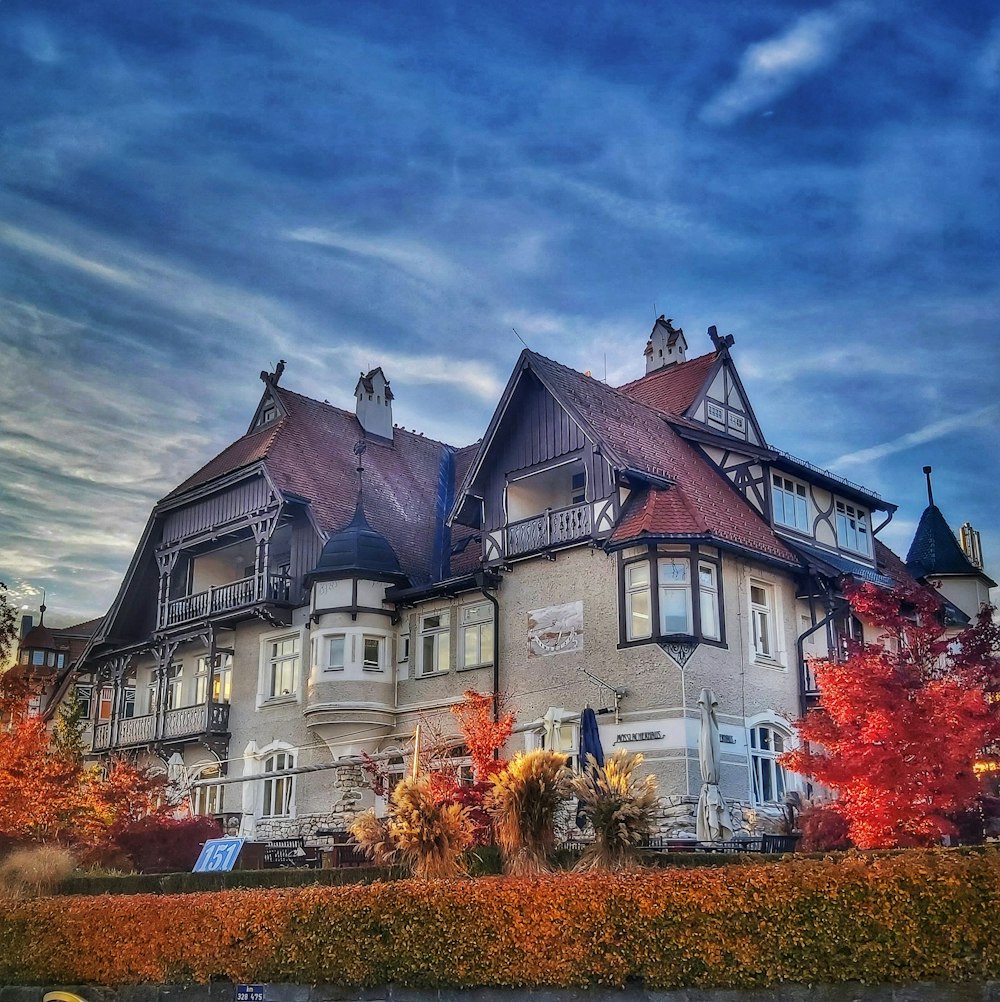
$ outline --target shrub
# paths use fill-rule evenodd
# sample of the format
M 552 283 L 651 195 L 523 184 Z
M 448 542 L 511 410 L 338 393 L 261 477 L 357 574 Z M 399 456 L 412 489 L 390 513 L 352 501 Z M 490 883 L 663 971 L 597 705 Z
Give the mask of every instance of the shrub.
M 554 848 L 556 812 L 566 795 L 568 776 L 565 756 L 549 751 L 537 750 L 516 755 L 503 770 L 491 777 L 493 787 L 486 801 L 486 807 L 492 818 L 497 841 L 504 856 L 506 871 L 517 876 L 551 872 L 549 858 Z
M 658 802 L 656 778 L 649 774 L 641 779 L 635 774 L 643 760 L 643 755 L 620 749 L 611 756 L 603 767 L 598 766 L 593 756 L 588 756 L 587 767 L 570 781 L 569 792 L 579 799 L 579 812 L 594 828 L 594 842 L 584 849 L 577 864 L 578 870 L 597 869 L 615 870 L 637 865 L 640 855 L 639 844 L 652 834 Z
M 220 978 L 243 983 L 283 982 L 353 986 L 396 985 L 456 989 L 485 985 L 522 988 L 622 985 L 636 978 L 648 992 L 688 986 L 745 989 L 786 983 L 984 981 L 1000 976 L 1000 951 L 995 950 L 995 916 L 1000 908 L 1000 852 L 985 850 L 915 850 L 889 854 L 847 853 L 838 857 L 716 867 L 433 882 L 407 880 L 366 885 L 162 896 L 46 898 L 14 902 L 0 911 L 0 984 L 71 984 L 204 983 Z
M 825 804 L 809 807 L 800 814 L 800 821 L 803 837 L 798 849 L 803 852 L 819 852 L 845 850 L 854 847 L 848 835 L 849 823 L 832 805 Z
M 218 821 L 208 817 L 174 818 L 154 816 L 144 818 L 129 825 L 116 836 L 115 844 L 128 855 L 134 867 L 141 872 L 170 872 L 191 870 L 206 839 L 221 837 L 222 829 Z
M 69 851 L 61 847 L 40 845 L 13 850 L 0 865 L 0 897 L 15 898 L 49 894 L 56 886 L 73 872 L 76 862 Z

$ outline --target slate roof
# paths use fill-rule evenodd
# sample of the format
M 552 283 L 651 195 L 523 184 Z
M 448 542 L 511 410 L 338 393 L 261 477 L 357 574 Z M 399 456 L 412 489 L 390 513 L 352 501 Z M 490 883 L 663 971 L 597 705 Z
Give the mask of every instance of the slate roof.
M 622 543 L 645 536 L 708 535 L 798 566 L 798 559 L 753 508 L 668 424 L 661 413 L 618 390 L 532 352 L 525 352 L 532 370 L 601 446 L 606 458 L 624 468 L 670 482 L 641 487 L 630 497 L 622 519 L 611 538 L 611 543 Z
M 848 574 L 858 580 L 876 584 L 890 589 L 896 583 L 893 575 L 884 573 L 884 567 L 876 569 L 839 553 L 832 552 L 819 546 L 798 540 L 788 542 L 792 549 L 802 556 L 807 565 L 828 576 L 835 577 Z
M 978 576 L 990 581 L 990 588 L 997 585 L 982 572 L 972 564 L 962 549 L 937 505 L 931 504 L 923 511 L 906 558 L 906 566 L 918 578 L 941 575 Z
M 354 516 L 357 498 L 357 458 L 351 449 L 365 435 L 354 413 L 271 384 L 270 390 L 286 414 L 266 428 L 254 430 L 230 445 L 163 499 L 170 502 L 197 487 L 262 462 L 279 492 L 306 499 L 319 529 L 328 535 L 347 526 Z M 372 528 L 388 540 L 405 574 L 416 585 L 461 572 L 476 554 L 465 551 L 449 567 L 448 555 L 452 545 L 467 531 L 457 528 L 453 534 L 444 523 L 455 494 L 456 470 L 467 468 L 469 452 L 476 448 L 460 449 L 397 427 L 392 441 L 369 436 L 363 457 L 365 514 Z
M 651 372 L 636 380 L 618 387 L 619 391 L 642 403 L 666 413 L 679 416 L 684 415 L 694 402 L 718 357 L 716 351 L 711 353 Z

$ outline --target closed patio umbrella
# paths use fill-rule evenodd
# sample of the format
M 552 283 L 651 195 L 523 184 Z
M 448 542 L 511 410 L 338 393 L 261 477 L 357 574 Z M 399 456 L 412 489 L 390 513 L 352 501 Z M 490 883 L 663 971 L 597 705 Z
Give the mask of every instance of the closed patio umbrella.
M 699 760 L 702 782 L 702 786 L 697 807 L 696 832 L 698 840 L 705 842 L 720 842 L 732 838 L 733 832 L 728 808 L 722 796 L 719 785 L 720 779 L 721 752 L 716 697 L 710 689 L 702 688 L 698 701 L 700 709 Z
M 598 768 L 604 767 L 604 754 L 600 739 L 596 715 L 592 707 L 586 707 L 581 714 L 580 723 L 579 758 L 581 771 L 590 768 L 588 755 L 592 756 Z M 579 829 L 584 829 L 586 822 L 578 806 L 576 824 Z

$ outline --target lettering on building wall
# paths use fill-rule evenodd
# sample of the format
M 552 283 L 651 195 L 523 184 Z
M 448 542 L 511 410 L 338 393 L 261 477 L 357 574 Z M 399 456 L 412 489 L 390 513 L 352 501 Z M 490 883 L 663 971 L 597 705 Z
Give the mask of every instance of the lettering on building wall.
M 615 744 L 621 744 L 659 740 L 663 738 L 663 733 L 660 731 L 647 731 L 641 732 L 622 733 L 618 734 L 615 740 Z
M 546 656 L 583 652 L 584 646 L 583 601 L 578 601 L 541 609 L 529 611 L 527 633 L 529 654 L 533 656 Z

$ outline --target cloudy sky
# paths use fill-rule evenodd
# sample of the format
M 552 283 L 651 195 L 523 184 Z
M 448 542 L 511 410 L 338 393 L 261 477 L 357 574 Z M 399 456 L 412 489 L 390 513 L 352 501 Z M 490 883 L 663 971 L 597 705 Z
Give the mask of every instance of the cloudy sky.
M 708 324 L 736 337 L 735 357 L 770 442 L 874 489 L 901 506 L 883 538 L 903 554 L 926 499 L 921 466 L 934 465 L 936 499 L 954 528 L 968 518 L 981 529 L 994 576 L 1000 575 L 1000 339 L 1000 197 L 1000 16 L 991 2 L 633 2 L 438 3 L 46 2 L 4 0 L 0 23 L 0 576 L 29 607 L 45 587 L 51 616 L 65 623 L 106 611 L 153 502 L 247 428 L 262 387 L 256 373 L 286 358 L 285 386 L 348 407 L 359 368 L 382 363 L 395 388 L 395 421 L 460 446 L 480 436 L 523 341 L 535 350 L 618 384 L 641 374 L 644 342 L 658 312 L 685 328 L 693 355 L 708 351 Z

